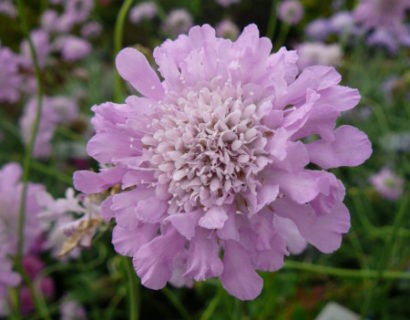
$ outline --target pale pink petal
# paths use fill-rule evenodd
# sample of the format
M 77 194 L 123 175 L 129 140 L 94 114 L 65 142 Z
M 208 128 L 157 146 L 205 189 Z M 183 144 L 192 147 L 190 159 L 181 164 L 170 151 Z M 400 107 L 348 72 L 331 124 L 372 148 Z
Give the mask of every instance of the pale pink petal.
M 224 208 L 220 207 L 212 207 L 200 218 L 198 224 L 202 227 L 208 229 L 219 229 L 223 227 L 225 222 L 228 218 L 228 216 Z
M 116 66 L 119 73 L 124 79 L 131 83 L 132 86 L 144 96 L 155 99 L 160 99 L 164 94 L 164 90 L 160 81 L 154 70 L 152 69 L 144 55 L 137 50 L 132 48 L 125 48 L 119 52 L 116 58 Z
M 335 130 L 335 140 L 330 142 L 319 140 L 306 145 L 311 162 L 315 163 L 325 169 L 333 168 L 343 166 L 357 166 L 361 164 L 369 158 L 372 152 L 371 144 L 366 134 L 354 127 L 345 125 L 340 127 Z
M 230 294 L 241 300 L 253 300 L 261 293 L 263 285 L 263 280 L 257 273 L 251 262 L 250 255 L 237 241 L 226 241 L 224 244 L 224 259 L 223 257 L 224 269 L 220 278 L 222 285 Z

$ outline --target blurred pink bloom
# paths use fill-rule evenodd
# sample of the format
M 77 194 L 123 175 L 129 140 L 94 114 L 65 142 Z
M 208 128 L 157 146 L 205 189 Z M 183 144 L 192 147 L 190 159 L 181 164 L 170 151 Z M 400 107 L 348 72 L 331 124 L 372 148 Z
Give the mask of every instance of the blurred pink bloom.
M 66 296 L 63 300 L 63 301 L 60 306 L 60 312 L 61 320 L 85 320 L 87 319 L 85 309 L 76 301 Z
M 235 40 L 238 36 L 240 32 L 238 26 L 231 21 L 229 20 L 222 20 L 216 27 L 216 35 L 219 37 L 227 38 L 233 40 Z
M 20 275 L 12 270 L 12 262 L 7 255 L 7 250 L 5 244 L 0 243 L 0 316 L 5 315 L 6 311 L 6 304 L 8 293 L 8 288 L 17 286 L 20 282 Z
M 51 142 L 56 126 L 61 123 L 69 123 L 78 115 L 77 106 L 75 102 L 67 98 L 61 97 L 57 97 L 53 98 L 44 96 L 42 102 L 42 113 L 34 148 L 33 156 L 41 158 L 48 157 L 51 150 Z M 24 109 L 24 113 L 20 119 L 20 127 L 23 140 L 26 145 L 30 140 L 32 127 L 36 116 L 37 104 L 37 99 L 34 97 L 29 100 Z
M 304 10 L 302 4 L 297 0 L 286 0 L 278 4 L 278 15 L 279 19 L 285 22 L 290 25 L 294 25 L 298 23 L 302 18 L 304 13 Z
M 51 50 L 50 42 L 48 33 L 44 30 L 38 29 L 31 32 L 31 37 L 36 53 L 39 66 L 41 69 L 45 66 Z M 29 45 L 27 40 L 23 40 L 20 46 L 20 61 L 21 65 L 28 69 L 33 69 L 32 60 Z
M 18 72 L 19 66 L 19 57 L 15 54 L 8 48 L 0 46 L 0 102 L 4 102 L 6 101 L 12 103 L 16 102 L 19 98 L 20 94 L 19 93 L 22 83 L 22 78 Z
M 100 23 L 96 22 L 89 22 L 82 27 L 81 31 L 81 35 L 86 38 L 94 38 L 98 37 L 101 33 L 102 31 L 102 27 Z
M 402 178 L 394 174 L 391 170 L 387 168 L 383 168 L 380 172 L 370 177 L 370 182 L 374 187 L 384 198 L 392 200 L 396 200 L 402 195 L 404 182 Z
M 233 4 L 239 3 L 241 1 L 239 0 L 216 0 L 217 3 L 224 7 L 227 7 Z
M 307 67 L 299 74 L 297 52 L 282 49 L 271 55 L 272 43 L 267 37 L 260 38 L 256 25 L 248 25 L 235 42 L 215 37 L 215 30 L 208 25 L 193 27 L 187 35 L 181 35 L 174 41 L 168 40 L 154 50 L 154 58 L 161 74 L 162 81 L 141 52 L 131 48 L 122 49 L 115 60 L 118 73 L 141 94 L 129 96 L 122 104 L 108 102 L 92 108 L 95 113 L 92 123 L 96 132 L 87 145 L 88 154 L 105 166 L 99 172 L 77 171 L 74 175 L 74 187 L 87 194 L 101 193 L 114 186 L 123 191 L 111 194 L 102 204 L 102 216 L 107 220 L 116 218 L 112 241 L 117 253 L 133 257 L 134 267 L 144 286 L 154 289 L 163 288 L 169 280 L 180 285 L 217 277 L 228 292 L 240 300 L 255 299 L 262 291 L 263 281 L 256 271 L 275 271 L 283 266 L 285 256 L 302 251 L 308 242 L 324 253 L 331 253 L 340 247 L 343 234 L 348 232 L 350 225 L 349 211 L 343 203 L 346 188 L 333 174 L 324 170 L 344 166 L 358 166 L 371 156 L 372 150 L 367 136 L 356 128 L 346 125 L 335 128 L 336 120 L 342 112 L 354 108 L 361 98 L 357 90 L 339 85 L 342 76 L 333 68 L 324 66 Z M 319 166 L 320 170 L 306 169 L 309 162 Z M 318 136 L 314 142 L 307 143 L 305 137 Z
M 150 1 L 146 1 L 148 2 L 144 2 L 140 3 L 132 8 L 129 15 L 130 21 L 135 24 L 140 22 L 144 19 L 151 19 L 156 16 L 157 12 L 157 9 L 156 4 Z
M 65 10 L 64 15 L 70 16 L 72 17 L 74 22 L 77 23 L 81 23 L 85 22 L 88 18 L 94 6 L 94 0 L 69 0 L 65 2 Z
M 171 11 L 167 17 L 165 22 L 163 26 L 162 27 L 163 31 L 170 34 L 175 35 L 175 36 L 184 33 L 186 33 L 193 24 L 193 20 L 192 17 L 189 12 L 183 9 L 176 9 Z
M 410 0 L 361 0 L 360 2 L 354 11 L 354 16 L 355 20 L 363 24 L 366 28 L 380 27 L 391 28 L 400 24 L 404 21 L 406 12 L 406 10 L 410 8 Z
M 15 18 L 17 15 L 17 11 L 14 5 L 13 4 L 12 0 L 1 0 L 0 5 L 0 14 L 2 13 L 12 18 Z
M 87 41 L 81 38 L 74 36 L 69 35 L 65 36 L 62 36 L 57 39 L 55 45 L 55 49 L 60 50 L 63 60 L 70 62 L 79 60 L 84 58 L 89 55 L 92 49 L 91 44 Z
M 45 30 L 49 32 L 55 32 L 56 30 L 56 26 L 59 22 L 60 18 L 57 11 L 53 10 L 45 10 L 41 16 L 41 27 Z
M 320 18 L 313 21 L 306 26 L 305 31 L 306 35 L 313 40 L 318 41 L 322 41 L 326 39 L 331 32 L 330 23 L 325 19 Z
M 52 224 L 53 226 L 46 239 L 45 247 L 52 250 L 52 254 L 57 258 L 67 238 L 75 232 L 83 221 L 100 217 L 101 209 L 100 204 L 83 195 L 75 196 L 73 188 L 66 189 L 66 197 L 54 200 L 47 192 L 39 193 L 37 197 L 38 202 L 43 209 L 39 214 L 39 220 L 47 226 Z M 79 247 L 89 247 L 97 228 L 92 228 L 84 236 L 79 243 Z M 80 251 L 77 249 L 70 252 L 69 257 L 77 257 Z
M 309 66 L 316 65 L 339 66 L 341 62 L 343 54 L 339 45 L 338 44 L 328 45 L 322 43 L 316 42 L 317 43 L 309 42 L 298 44 L 297 49 L 299 56 L 298 64 L 299 68 L 303 69 Z
M 355 23 L 353 17 L 351 13 L 347 11 L 341 11 L 332 16 L 329 21 L 329 25 L 331 29 L 331 32 L 333 32 L 337 34 L 342 36 L 346 34 L 349 34 L 355 30 Z

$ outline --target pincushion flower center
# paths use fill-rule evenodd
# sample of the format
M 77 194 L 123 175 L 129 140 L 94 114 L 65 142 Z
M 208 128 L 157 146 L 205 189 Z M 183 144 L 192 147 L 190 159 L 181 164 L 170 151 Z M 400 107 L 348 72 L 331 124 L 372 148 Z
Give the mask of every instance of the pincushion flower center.
M 161 116 L 152 122 L 154 133 L 146 136 L 142 140 L 148 150 L 152 154 L 151 163 L 156 170 L 157 185 L 166 185 L 171 196 L 169 200 L 169 212 L 188 212 L 200 207 L 206 210 L 211 207 L 220 206 L 226 203 L 232 203 L 237 193 L 245 192 L 250 188 L 255 186 L 255 176 L 266 164 L 267 157 L 264 148 L 266 141 L 261 131 L 259 121 L 256 115 L 257 106 L 252 103 L 247 103 L 238 90 L 226 85 L 221 89 L 202 88 L 198 91 L 192 90 L 175 101 L 160 103 Z

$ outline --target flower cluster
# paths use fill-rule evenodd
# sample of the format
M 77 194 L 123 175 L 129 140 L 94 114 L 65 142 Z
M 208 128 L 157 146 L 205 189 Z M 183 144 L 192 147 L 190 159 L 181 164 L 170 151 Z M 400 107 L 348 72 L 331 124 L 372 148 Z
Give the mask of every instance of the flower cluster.
M 48 97 L 44 96 L 42 100 L 42 107 L 41 120 L 39 124 L 38 132 L 34 147 L 33 156 L 41 158 L 48 157 L 51 151 L 51 142 L 57 125 L 64 123 L 68 124 L 78 116 L 78 110 L 75 102 L 65 97 Z M 36 116 L 37 106 L 37 101 L 35 97 L 32 97 L 27 103 L 25 107 L 24 112 L 20 120 L 20 125 L 22 137 L 25 144 L 29 143 L 31 137 L 32 129 Z
M 121 189 L 102 202 L 102 215 L 107 220 L 114 218 L 116 222 L 112 241 L 117 252 L 132 257 L 136 272 L 145 286 L 155 289 L 163 288 L 168 281 L 182 285 L 218 276 L 227 291 L 241 300 L 253 299 L 260 294 L 264 282 L 255 270 L 274 271 L 283 266 L 284 257 L 291 252 L 300 252 L 308 242 L 326 254 L 337 250 L 350 225 L 349 213 L 343 202 L 345 191 L 342 183 L 332 173 L 322 170 L 343 166 L 357 166 L 366 160 L 372 152 L 368 137 L 356 128 L 346 125 L 335 128 L 336 120 L 341 113 L 356 106 L 360 98 L 357 90 L 339 85 L 341 77 L 333 67 L 311 66 L 298 73 L 297 53 L 283 48 L 271 55 L 272 44 L 268 38 L 260 38 L 256 25 L 248 25 L 235 42 L 215 37 L 215 29 L 205 25 L 193 27 L 187 35 L 181 35 L 174 41 L 168 40 L 154 50 L 154 57 L 162 77 L 162 82 L 143 54 L 132 48 L 123 49 L 116 58 L 117 71 L 143 96 L 129 96 L 123 105 L 109 102 L 91 108 L 95 113 L 92 123 L 96 132 L 87 145 L 88 154 L 105 166 L 99 173 L 78 170 L 74 175 L 75 188 L 87 194 L 99 193 L 113 187 Z

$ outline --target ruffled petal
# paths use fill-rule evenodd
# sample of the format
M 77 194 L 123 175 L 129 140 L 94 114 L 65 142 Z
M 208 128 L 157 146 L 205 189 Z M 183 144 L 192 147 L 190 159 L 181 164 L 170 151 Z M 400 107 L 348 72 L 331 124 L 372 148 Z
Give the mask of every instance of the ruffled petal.
M 335 130 L 335 140 L 330 142 L 319 140 L 306 145 L 306 147 L 309 153 L 310 161 L 320 166 L 325 169 L 333 168 L 343 166 L 357 166 L 361 164 L 369 158 L 372 152 L 371 144 L 366 134 L 354 127 L 345 125 L 340 127 Z
M 126 81 L 130 82 L 131 85 L 144 96 L 155 99 L 161 99 L 164 94 L 164 90 L 160 81 L 156 73 L 150 66 L 144 55 L 137 50 L 132 48 L 125 48 L 119 52 L 116 58 L 116 66 L 119 73 Z
M 241 300 L 253 300 L 261 293 L 263 285 L 263 280 L 257 273 L 251 262 L 250 253 L 245 250 L 237 241 L 226 241 L 224 244 L 224 259 L 223 257 L 224 269 L 220 278 L 222 285 L 230 294 Z

